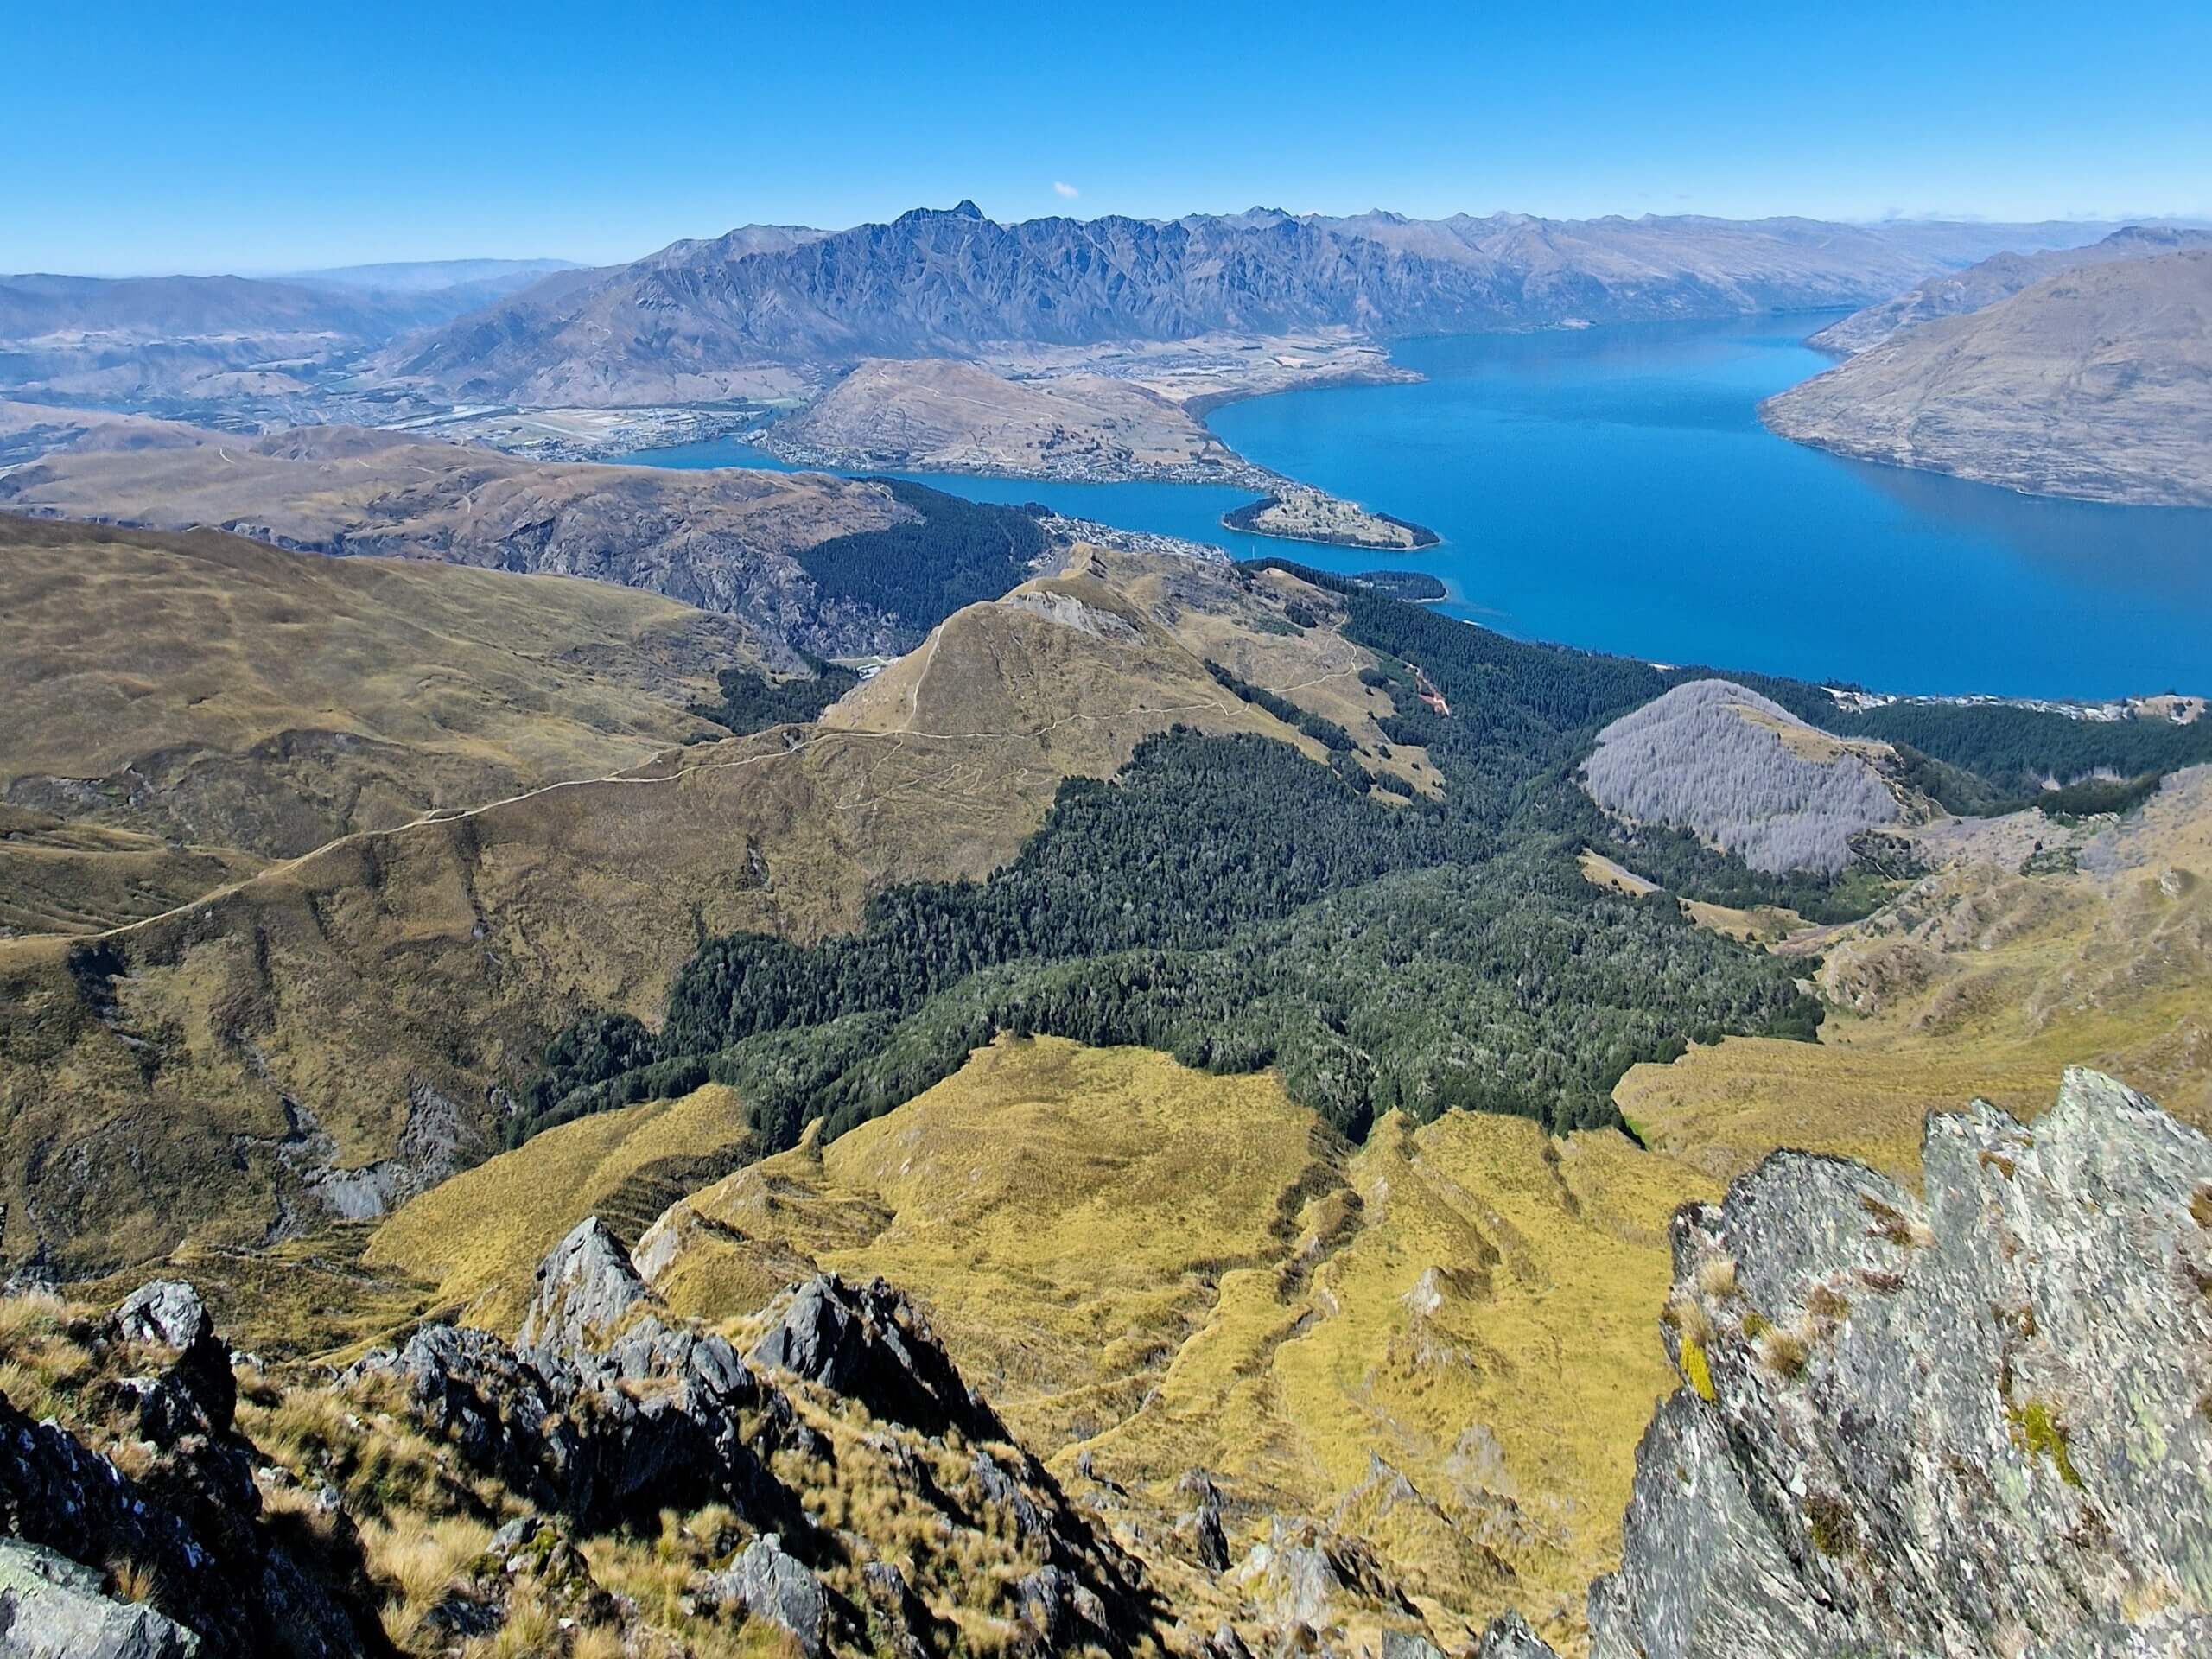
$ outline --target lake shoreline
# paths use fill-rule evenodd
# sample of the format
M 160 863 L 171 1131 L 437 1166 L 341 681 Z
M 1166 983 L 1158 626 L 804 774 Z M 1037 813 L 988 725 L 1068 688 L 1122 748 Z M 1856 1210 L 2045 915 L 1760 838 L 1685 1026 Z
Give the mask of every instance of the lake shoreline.
M 1767 432 L 1756 405 L 1827 366 L 1802 337 L 1827 311 L 1703 323 L 1641 324 L 1500 335 L 1413 337 L 1391 342 L 1394 362 L 1423 374 L 1421 381 L 1313 388 L 1237 399 L 1213 410 L 1207 424 L 1225 446 L 1269 470 L 1349 500 L 1381 501 L 1440 536 L 1418 562 L 1452 589 L 1435 609 L 1510 635 L 1643 659 L 1706 664 L 1937 696 L 1988 695 L 2096 703 L 2155 690 L 2211 690 L 2212 513 L 2056 501 L 1951 478 L 1837 457 Z M 1037 499 L 1065 516 L 1221 547 L 1233 557 L 1296 556 L 1339 575 L 1357 575 L 1388 551 L 1264 536 L 1219 522 L 1247 500 L 1221 485 L 1076 483 L 912 474 L 917 481 L 1007 505 Z M 629 458 L 638 464 L 788 466 L 732 443 Z

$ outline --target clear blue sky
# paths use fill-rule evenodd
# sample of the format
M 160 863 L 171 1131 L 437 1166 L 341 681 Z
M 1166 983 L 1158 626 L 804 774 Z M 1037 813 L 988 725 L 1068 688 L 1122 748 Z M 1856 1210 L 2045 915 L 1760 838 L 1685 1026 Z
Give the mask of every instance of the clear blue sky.
M 602 263 L 753 220 L 841 226 L 971 196 L 993 217 L 1230 210 L 1255 204 L 1319 211 L 1772 213 L 1858 218 L 1947 213 L 2000 219 L 2212 214 L 2212 3 L 1945 1 L 1741 8 L 1518 4 L 886 5 L 518 5 L 492 10 L 448 4 L 23 5 L 11 9 L 0 61 L 0 270 L 260 270 L 396 258 L 552 255 Z

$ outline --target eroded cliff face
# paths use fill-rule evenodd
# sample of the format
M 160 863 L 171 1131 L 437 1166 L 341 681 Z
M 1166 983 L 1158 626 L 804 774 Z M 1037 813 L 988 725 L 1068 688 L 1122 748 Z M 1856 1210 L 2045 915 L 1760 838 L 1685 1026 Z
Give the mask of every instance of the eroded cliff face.
M 1661 1406 L 1640 1447 L 1620 1570 L 1592 1586 L 1589 1606 L 1594 1659 L 1689 1659 L 1690 1655 L 2193 1655 L 2212 1650 L 2212 1141 L 2107 1077 L 2069 1070 L 2052 1112 L 2025 1127 L 1986 1103 L 1928 1120 L 1921 1198 L 1858 1163 L 1782 1151 L 1733 1185 L 1721 1205 L 1686 1206 L 1672 1224 L 1676 1284 L 1665 1338 L 1687 1386 Z M 1501 1623 L 1484 1643 L 1486 1656 L 1534 1651 Z

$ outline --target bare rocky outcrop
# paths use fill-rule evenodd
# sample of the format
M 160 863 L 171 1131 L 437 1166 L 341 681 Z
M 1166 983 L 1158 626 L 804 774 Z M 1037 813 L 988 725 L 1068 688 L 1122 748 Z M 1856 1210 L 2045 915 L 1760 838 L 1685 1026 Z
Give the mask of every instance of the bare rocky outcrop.
M 1281 1630 L 1324 1630 L 1338 1621 L 1339 1604 L 1350 1599 L 1386 1608 L 1405 1618 L 1418 1617 L 1414 1605 L 1388 1575 L 1371 1546 L 1363 1540 L 1330 1531 L 1305 1519 L 1277 1517 L 1271 1522 L 1268 1538 L 1257 1543 L 1230 1575 L 1230 1580 Z
M 757 1341 L 748 1357 L 757 1368 L 785 1371 L 865 1403 L 874 1415 L 931 1435 L 956 1427 L 974 1440 L 1007 1440 L 1008 1433 L 986 1402 L 968 1389 L 925 1319 L 903 1295 L 880 1277 L 865 1286 L 849 1285 L 836 1274 L 823 1274 L 789 1294 L 774 1325 Z
M 312 1570 L 267 1522 L 255 1478 L 256 1452 L 232 1427 L 235 1389 L 228 1356 L 198 1294 L 186 1283 L 164 1280 L 137 1291 L 110 1320 L 79 1332 L 107 1381 L 102 1390 L 113 1418 L 140 1449 L 129 1474 L 54 1421 L 35 1421 L 0 1395 L 0 1654 L 112 1654 L 118 1659 L 165 1659 L 189 1654 L 280 1653 L 313 1658 L 382 1651 L 357 1541 L 348 1528 L 334 1524 Z M 149 1605 L 128 1605 L 111 1592 L 109 1576 L 124 1563 L 152 1589 Z
M 1743 685 L 1717 678 L 1687 682 L 1614 721 L 1601 731 L 1581 772 L 1585 789 L 1601 807 L 1631 826 L 1656 823 L 1690 829 L 1708 843 L 1739 855 L 1753 868 L 1775 874 L 1800 868 L 1834 874 L 1853 861 L 1859 837 L 1894 824 L 1906 816 L 1909 798 L 1900 781 L 1895 753 L 1885 743 L 1834 738 Z
M 1694 1659 L 1738 1655 L 2187 1655 L 2212 1649 L 2212 1141 L 2107 1077 L 2069 1071 L 2052 1112 L 2026 1126 L 1984 1103 L 1927 1122 L 1923 1198 L 1847 1160 L 1781 1152 L 1734 1184 L 1722 1205 L 1687 1206 L 1672 1225 L 1677 1282 L 1666 1338 L 1687 1386 L 1661 1406 L 1640 1447 L 1620 1569 L 1591 1588 L 1592 1659 Z M 1539 1650 L 1501 1622 L 1482 1649 L 1492 1659 Z
M 728 1567 L 709 1578 L 701 1588 L 702 1599 L 735 1609 L 789 1633 L 805 1659 L 819 1659 L 829 1622 L 829 1605 L 820 1582 L 808 1568 L 782 1549 L 780 1538 L 770 1533 L 754 1540 Z
M 861 1533 L 822 1524 L 775 1470 L 787 1459 L 830 1475 L 849 1456 L 795 1402 L 791 1389 L 832 1406 L 863 1436 L 864 1454 L 895 1489 L 879 1500 L 931 1515 L 948 1541 L 966 1530 L 1009 1541 L 1033 1570 L 1006 1585 L 995 1612 L 1026 1631 L 1025 1646 L 1048 1654 L 1082 1647 L 1122 1652 L 1153 1637 L 1154 1612 L 1137 1565 L 1077 1514 L 1039 1462 L 1010 1440 L 995 1411 L 969 1389 L 918 1308 L 883 1280 L 857 1287 L 827 1274 L 793 1287 L 766 1311 L 766 1328 L 746 1357 L 722 1337 L 671 1320 L 614 1236 L 594 1217 L 576 1226 L 544 1260 L 517 1341 L 442 1324 L 423 1327 L 400 1349 L 369 1355 L 340 1380 L 346 1387 L 384 1377 L 401 1383 L 411 1412 L 463 1457 L 543 1511 L 586 1532 L 656 1522 L 661 1512 L 726 1503 L 755 1535 L 723 1567 L 695 1579 L 690 1605 L 780 1627 L 806 1656 L 859 1647 L 909 1656 L 941 1649 L 939 1624 L 894 1565 L 875 1559 Z M 497 1602 L 490 1592 L 466 1599 L 479 1610 Z
M 0 1651 L 18 1659 L 193 1659 L 203 1650 L 197 1636 L 146 1605 L 120 1600 L 107 1592 L 104 1574 L 58 1552 L 0 1537 Z
M 423 1327 L 401 1349 L 372 1354 L 352 1368 L 347 1380 L 387 1376 L 404 1383 L 415 1412 L 468 1458 L 544 1510 L 566 1514 L 588 1529 L 649 1520 L 664 1507 L 727 1502 L 760 1527 L 808 1531 L 798 1499 L 766 1468 L 768 1455 L 809 1441 L 782 1395 L 762 1384 L 725 1338 L 664 1324 L 640 1306 L 650 1298 L 619 1243 L 594 1217 L 575 1228 L 539 1268 L 537 1294 L 513 1345 L 487 1332 L 440 1324 Z

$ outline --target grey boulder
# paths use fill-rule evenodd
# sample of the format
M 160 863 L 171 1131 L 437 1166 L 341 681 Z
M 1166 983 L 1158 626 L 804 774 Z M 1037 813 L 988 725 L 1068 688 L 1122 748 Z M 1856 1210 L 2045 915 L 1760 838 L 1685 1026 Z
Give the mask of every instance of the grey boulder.
M 147 1605 L 117 1600 L 105 1592 L 102 1573 L 50 1550 L 12 1538 L 0 1538 L 0 1654 L 13 1659 L 191 1659 L 202 1651 L 199 1637 Z

